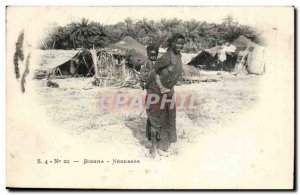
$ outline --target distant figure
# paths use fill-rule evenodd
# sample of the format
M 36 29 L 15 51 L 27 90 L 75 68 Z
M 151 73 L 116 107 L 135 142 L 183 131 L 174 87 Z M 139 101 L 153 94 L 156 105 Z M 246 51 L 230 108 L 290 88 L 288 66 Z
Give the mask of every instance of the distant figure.
M 49 80 L 48 79 L 46 83 L 47 87 L 55 88 L 58 88 L 60 86 L 58 84 Z
M 227 54 L 233 56 L 233 54 L 236 50 L 236 46 L 232 45 L 228 42 L 226 42 L 219 51 L 218 54 L 218 59 L 221 64 L 221 71 L 223 71 L 224 67 L 224 63 L 227 59 Z M 227 70 L 227 68 L 225 65 L 225 69 Z
M 54 88 L 58 88 L 59 86 L 57 83 L 53 82 L 52 83 L 50 76 L 51 78 L 51 72 L 49 71 L 47 71 L 46 82 L 46 86 L 49 87 Z

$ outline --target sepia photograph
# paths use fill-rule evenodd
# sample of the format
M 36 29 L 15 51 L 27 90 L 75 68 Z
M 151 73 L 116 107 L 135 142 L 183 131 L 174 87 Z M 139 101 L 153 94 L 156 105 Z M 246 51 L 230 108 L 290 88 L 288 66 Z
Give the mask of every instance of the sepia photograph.
M 105 6 L 101 7 L 51 6 L 6 6 L 6 184 L 6 188 L 63 189 L 205 189 L 211 190 L 276 189 L 294 190 L 294 137 L 295 33 L 295 8 L 291 6 L 279 7 L 206 7 L 180 6 Z

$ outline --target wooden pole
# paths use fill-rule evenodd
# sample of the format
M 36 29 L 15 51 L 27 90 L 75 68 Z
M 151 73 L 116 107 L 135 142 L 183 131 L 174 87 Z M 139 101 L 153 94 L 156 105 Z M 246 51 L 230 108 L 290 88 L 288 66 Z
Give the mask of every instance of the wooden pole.
M 94 47 L 94 46 L 93 44 L 93 49 L 90 50 L 91 56 L 92 54 L 92 59 L 95 72 L 94 79 L 96 85 L 100 84 L 99 83 L 99 79 L 98 79 L 100 76 L 100 70 L 98 68 L 98 62 L 97 53 Z

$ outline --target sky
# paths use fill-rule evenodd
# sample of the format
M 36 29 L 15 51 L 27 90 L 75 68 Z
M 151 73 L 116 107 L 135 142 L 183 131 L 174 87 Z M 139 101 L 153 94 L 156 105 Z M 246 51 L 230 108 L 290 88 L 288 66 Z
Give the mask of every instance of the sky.
M 162 18 L 176 18 L 184 20 L 189 20 L 193 19 L 201 21 L 221 23 L 226 16 L 230 15 L 241 24 L 249 25 L 261 31 L 267 30 L 281 26 L 289 26 L 288 22 L 293 22 L 292 20 L 283 18 L 282 15 L 286 16 L 292 16 L 293 10 L 291 7 L 177 7 L 173 6 L 165 7 L 94 7 L 40 7 L 37 6 L 33 7 L 7 7 L 7 28 L 11 30 L 11 33 L 18 33 L 17 29 L 25 29 L 25 33 L 29 34 L 31 39 L 36 41 L 43 39 L 46 33 L 45 29 L 47 29 L 51 23 L 56 23 L 59 25 L 65 25 L 73 21 L 78 21 L 83 17 L 102 24 L 114 24 L 121 21 L 128 17 L 139 19 L 147 18 L 149 20 L 158 20 Z

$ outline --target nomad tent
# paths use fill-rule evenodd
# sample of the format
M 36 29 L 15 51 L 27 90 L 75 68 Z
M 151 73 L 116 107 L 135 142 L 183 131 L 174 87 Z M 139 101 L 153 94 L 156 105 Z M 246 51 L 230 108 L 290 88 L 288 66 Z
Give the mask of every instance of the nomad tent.
M 241 72 L 246 72 L 242 69 L 246 69 L 248 73 L 255 74 L 261 74 L 265 73 L 265 47 L 261 46 L 256 43 L 253 42 L 247 38 L 243 36 L 239 36 L 236 40 L 231 43 L 237 47 L 238 57 L 238 59 L 234 71 L 238 73 Z
M 190 61 L 186 64 L 202 69 L 207 70 L 225 70 L 230 71 L 234 69 L 237 60 L 237 56 L 235 52 L 235 47 L 231 45 L 227 46 L 216 46 L 212 48 L 208 49 L 206 49 L 202 51 Z
M 126 81 L 131 80 L 138 83 L 138 76 L 141 65 L 145 63 L 147 59 L 146 48 L 135 40 L 127 36 L 123 40 L 111 45 L 106 48 L 98 50 L 93 49 L 91 50 L 81 50 L 64 62 L 62 64 L 61 59 L 54 67 L 53 65 L 49 66 L 49 63 L 45 62 L 45 67 L 41 68 L 36 72 L 35 77 L 37 79 L 42 79 L 46 77 L 49 79 L 52 77 L 94 77 L 95 85 L 104 86 L 117 85 Z M 193 79 L 200 76 L 198 68 L 190 67 L 185 65 L 184 69 L 185 71 L 184 77 L 188 79 Z M 53 56 L 49 59 L 55 59 L 56 56 Z
M 38 52 L 41 60 L 40 61 L 40 68 L 37 69 L 34 78 L 41 79 L 46 77 L 47 75 L 50 76 L 54 75 L 59 76 L 74 76 L 72 77 L 81 76 L 93 76 L 94 72 L 91 56 L 90 52 L 86 50 L 82 50 L 78 51 L 74 50 L 60 52 L 62 51 L 56 51 L 48 50 Z
M 144 64 L 147 59 L 147 55 L 146 48 L 131 37 L 127 36 L 117 43 L 110 45 L 106 48 L 97 51 L 97 56 L 102 58 L 100 63 L 105 62 L 105 64 L 109 63 L 113 63 L 117 65 L 124 63 L 129 67 L 133 68 L 138 71 L 139 71 L 142 64 Z M 49 75 L 64 76 L 71 76 L 75 77 L 80 76 L 87 77 L 95 75 L 95 70 L 91 52 L 90 50 L 81 50 L 71 57 L 67 58 L 62 58 L 66 61 L 61 62 L 61 60 L 54 65 L 49 66 L 49 63 L 46 62 L 47 66 L 40 69 L 36 75 L 36 78 L 44 78 L 47 70 Z M 102 68 L 105 69 L 105 67 Z
M 254 47 L 253 47 L 252 51 L 248 54 L 247 59 L 247 65 L 246 67 L 249 73 L 257 74 L 261 74 L 265 73 L 265 68 L 266 64 L 265 59 L 266 61 L 265 51 L 265 47 L 263 47 L 258 45 Z
M 77 53 L 77 54 L 67 61 L 60 65 L 54 68 L 53 71 L 58 75 L 70 75 L 75 77 L 78 76 L 83 76 L 85 77 L 92 76 L 95 74 L 93 64 L 91 53 L 87 50 L 82 50 Z
M 253 42 L 249 39 L 244 36 L 240 35 L 242 36 L 240 36 L 231 43 L 232 45 L 236 46 L 237 50 L 237 51 L 241 51 L 244 50 L 249 47 L 257 46 L 257 44 Z
M 148 59 L 147 54 L 146 47 L 141 44 L 137 41 L 129 36 L 126 36 L 120 41 L 107 47 L 109 49 L 114 50 L 118 50 L 125 56 L 127 63 L 128 66 L 133 68 L 139 71 L 141 67 L 146 61 Z
M 221 70 L 232 71 L 238 73 L 245 72 L 255 74 L 263 74 L 265 71 L 265 48 L 253 42 L 249 39 L 243 36 L 240 36 L 230 44 L 221 46 L 216 46 L 212 48 L 203 50 L 196 56 L 190 61 L 186 64 L 202 69 L 207 70 Z M 245 71 L 241 70 L 245 69 Z

